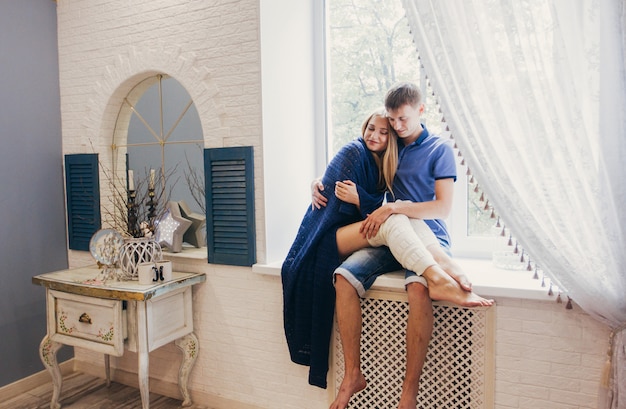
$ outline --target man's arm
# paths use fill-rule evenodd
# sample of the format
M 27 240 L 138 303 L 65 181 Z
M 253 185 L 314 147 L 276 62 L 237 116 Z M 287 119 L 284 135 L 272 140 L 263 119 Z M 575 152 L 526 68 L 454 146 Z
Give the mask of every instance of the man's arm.
M 362 225 L 361 230 L 367 237 L 373 237 L 377 233 L 380 226 L 391 214 L 404 214 L 410 218 L 425 219 L 446 219 L 450 213 L 452 207 L 454 188 L 454 179 L 448 178 L 446 179 L 440 179 L 435 181 L 435 190 L 436 200 L 425 202 L 403 202 L 405 201 L 387 203 L 369 215 Z
M 359 208 L 360 206 L 360 200 L 357 185 L 353 182 L 349 180 L 344 181 L 339 181 L 335 182 L 335 189 L 334 193 L 337 198 L 347 203 L 353 204 Z M 311 183 L 312 205 L 312 209 L 324 207 L 327 205 L 328 200 L 322 193 L 324 187 L 321 181 L 321 178 L 317 178 Z
M 321 181 L 321 177 L 319 177 L 313 181 L 311 185 L 312 205 L 312 210 L 319 209 L 326 206 L 328 200 L 322 193 L 324 187 Z

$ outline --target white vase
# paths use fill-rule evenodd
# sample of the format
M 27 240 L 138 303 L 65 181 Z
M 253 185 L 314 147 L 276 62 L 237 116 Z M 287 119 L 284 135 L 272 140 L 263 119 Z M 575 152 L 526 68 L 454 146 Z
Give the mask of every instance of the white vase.
M 121 248 L 119 261 L 122 272 L 121 279 L 124 280 L 138 280 L 138 271 L 137 267 L 140 263 L 160 261 L 162 256 L 161 245 L 152 238 L 144 238 L 129 238 L 124 240 L 124 243 Z

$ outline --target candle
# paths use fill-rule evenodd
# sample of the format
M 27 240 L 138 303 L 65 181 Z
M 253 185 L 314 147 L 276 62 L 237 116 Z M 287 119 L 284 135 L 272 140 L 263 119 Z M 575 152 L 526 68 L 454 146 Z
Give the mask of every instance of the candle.
M 129 191 L 135 191 L 134 178 L 133 170 L 128 170 L 128 187 Z
M 155 171 L 154 169 L 150 169 L 149 190 L 150 189 L 154 189 L 155 177 Z

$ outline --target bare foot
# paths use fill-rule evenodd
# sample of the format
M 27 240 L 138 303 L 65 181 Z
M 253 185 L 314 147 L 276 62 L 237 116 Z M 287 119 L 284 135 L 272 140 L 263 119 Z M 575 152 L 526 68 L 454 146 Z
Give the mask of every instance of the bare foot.
M 444 271 L 458 283 L 463 290 L 470 292 L 472 291 L 472 284 L 466 274 L 460 268 L 456 263 L 452 262 L 449 268 L 442 264 L 440 264 Z
M 438 265 L 434 265 L 425 270 L 423 274 L 428 283 L 428 289 L 430 297 L 434 300 L 448 301 L 463 307 L 492 306 L 495 301 L 483 298 L 472 292 L 464 290 L 456 280 L 444 271 Z
M 472 291 L 472 284 L 469 280 L 463 269 L 455 260 L 442 250 L 442 249 L 438 244 L 427 247 L 431 253 L 439 266 L 449 275 L 466 291 Z
M 468 277 L 464 273 L 457 275 L 450 273 L 449 275 L 456 281 L 457 281 L 462 289 L 468 292 L 472 292 L 472 283 L 470 282 Z
M 328 409 L 343 409 L 347 408 L 349 402 L 351 397 L 356 393 L 366 388 L 366 381 L 364 376 L 359 372 L 358 376 L 357 376 L 352 379 L 346 376 L 341 383 L 339 391 L 334 401 Z

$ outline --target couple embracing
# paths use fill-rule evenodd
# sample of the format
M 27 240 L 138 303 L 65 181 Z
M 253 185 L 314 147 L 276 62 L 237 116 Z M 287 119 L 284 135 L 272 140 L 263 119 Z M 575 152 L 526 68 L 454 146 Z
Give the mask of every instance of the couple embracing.
M 352 395 L 366 388 L 366 381 L 360 369 L 360 349 L 361 319 L 360 299 L 380 275 L 404 268 L 409 307 L 406 338 L 407 366 L 398 409 L 415 408 L 420 378 L 433 328 L 432 300 L 448 301 L 464 307 L 493 305 L 493 301 L 485 299 L 472 292 L 471 284 L 460 267 L 450 256 L 450 240 L 444 220 L 451 210 L 456 172 L 456 163 L 453 150 L 449 143 L 430 133 L 420 121 L 424 108 L 420 91 L 414 83 L 400 83 L 391 88 L 385 96 L 385 108 L 373 112 L 363 123 L 361 137 L 343 147 L 330 162 L 322 178 L 314 183 L 312 204 L 306 212 L 295 240 L 283 264 L 281 272 L 283 291 L 285 333 L 292 361 L 310 367 L 308 383 L 325 388 L 333 316 L 336 312 L 344 355 L 344 378 L 331 409 L 345 409 Z

